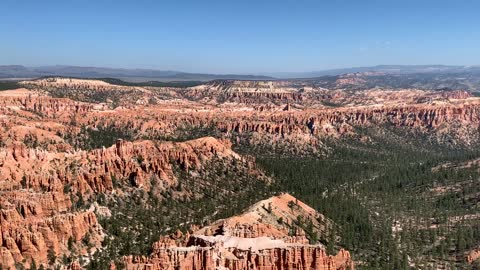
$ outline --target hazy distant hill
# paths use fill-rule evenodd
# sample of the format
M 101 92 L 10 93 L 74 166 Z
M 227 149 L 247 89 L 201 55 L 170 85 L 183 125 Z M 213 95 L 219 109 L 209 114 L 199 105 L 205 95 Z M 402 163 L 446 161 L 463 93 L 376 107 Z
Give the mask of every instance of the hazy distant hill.
M 215 80 L 253 80 L 306 79 L 318 81 L 323 87 L 336 88 L 335 82 L 338 76 L 349 74 L 358 74 L 355 76 L 364 76 L 366 81 L 365 85 L 357 86 L 353 88 L 390 87 L 416 87 L 422 89 L 437 89 L 441 88 L 464 89 L 478 91 L 480 86 L 480 66 L 458 66 L 436 65 L 386 65 L 327 70 L 315 72 L 293 73 L 274 73 L 251 75 L 190 73 L 174 71 L 167 71 L 147 69 L 128 69 L 95 67 L 61 66 L 27 67 L 19 65 L 0 65 L 0 79 L 11 78 L 35 78 L 47 76 L 58 76 L 82 78 L 104 78 L 119 79 L 127 83 L 150 82 L 181 82 L 185 81 L 194 82 L 201 82 Z M 378 74 L 369 74 L 364 72 L 374 72 Z
M 377 65 L 379 66 L 365 67 L 358 67 L 338 69 L 333 69 L 320 71 L 304 72 L 288 72 L 272 73 L 264 74 L 278 78 L 311 78 L 325 76 L 332 76 L 350 73 L 367 72 L 381 72 L 391 74 L 402 74 L 425 73 L 466 73 L 475 72 L 480 73 L 480 66 L 458 66 L 436 65 Z
M 166 71 L 147 69 L 125 69 L 113 68 L 91 67 L 67 66 L 28 67 L 17 65 L 5 65 L 0 67 L 0 78 L 33 78 L 47 76 L 62 76 L 69 77 L 92 78 L 101 78 L 105 77 L 121 79 L 127 81 L 150 81 L 154 80 L 161 81 L 206 81 L 218 79 L 260 80 L 272 79 L 272 77 L 257 75 L 220 74 L 212 74 L 190 73 L 171 71 Z

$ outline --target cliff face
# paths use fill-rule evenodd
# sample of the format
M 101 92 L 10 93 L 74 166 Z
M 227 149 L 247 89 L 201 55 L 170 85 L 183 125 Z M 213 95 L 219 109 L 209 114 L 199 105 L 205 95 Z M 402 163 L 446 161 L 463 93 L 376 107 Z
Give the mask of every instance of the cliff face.
M 157 176 L 161 181 L 161 187 L 166 188 L 177 183 L 172 166 L 178 166 L 184 170 L 200 169 L 205 161 L 214 158 L 240 158 L 230 148 L 228 143 L 208 137 L 181 143 L 143 141 L 134 143 L 120 140 L 112 147 L 87 151 L 79 151 L 67 153 L 50 152 L 45 150 L 33 149 L 21 145 L 0 149 L 0 196 L 0 262 L 4 268 L 14 269 L 16 263 L 26 261 L 27 265 L 33 261 L 37 264 L 49 264 L 48 252 L 59 256 L 70 253 L 68 242 L 78 243 L 88 235 L 91 247 L 98 247 L 104 236 L 93 210 L 75 210 L 69 194 L 84 194 L 84 199 L 94 193 L 110 193 L 113 189 L 112 176 L 116 176 L 119 181 L 127 181 L 122 185 L 132 185 L 138 188 L 149 189 L 151 176 Z M 78 253 L 83 254 L 91 250 L 84 245 L 80 244 Z
M 414 103 L 422 103 L 434 101 L 443 101 L 451 99 L 465 99 L 471 97 L 470 93 L 462 90 L 446 91 L 430 91 L 414 89 L 393 89 L 389 88 L 381 89 L 376 88 L 359 91 L 348 91 L 344 89 L 356 84 L 361 84 L 365 82 L 362 78 L 349 77 L 339 79 L 336 83 L 336 87 L 328 89 L 320 87 L 313 81 L 306 80 L 262 81 L 236 81 L 232 80 L 220 81 L 213 81 L 206 84 L 185 89 L 182 92 L 186 98 L 218 103 L 229 102 L 241 104 L 282 104 L 293 103 L 301 106 L 318 107 L 327 107 L 331 105 L 342 106 L 362 105 L 387 104 L 403 102 Z
M 55 97 L 65 97 L 84 102 L 99 103 L 103 105 L 109 104 L 113 107 L 119 106 L 146 105 L 157 99 L 157 96 L 147 89 L 142 87 L 126 86 L 115 85 L 99 80 L 90 80 L 66 78 L 47 78 L 38 80 L 21 82 L 22 85 L 30 89 L 40 90 L 49 94 Z
M 95 129 L 106 126 L 130 132 L 136 138 L 165 138 L 174 137 L 183 131 L 188 138 L 189 129 L 208 129 L 230 139 L 233 135 L 254 135 L 247 142 L 253 144 L 264 144 L 269 141 L 278 144 L 318 145 L 321 137 L 328 136 L 335 137 L 355 135 L 355 127 L 388 126 L 419 130 L 437 137 L 449 132 L 455 135 L 455 142 L 470 144 L 474 137 L 472 133 L 479 124 L 479 115 L 480 101 L 464 91 L 374 90 L 351 93 L 338 90 L 305 90 L 308 86 L 302 86 L 303 92 L 292 86 L 269 82 L 258 83 L 248 82 L 219 82 L 178 91 L 183 94 L 200 92 L 208 97 L 217 97 L 220 92 L 227 102 L 208 103 L 174 99 L 161 100 L 162 106 L 145 106 L 133 100 L 126 100 L 126 107 L 111 110 L 104 104 L 80 102 L 62 98 L 51 98 L 33 91 L 26 92 L 22 95 L 11 93 L 0 96 L 0 101 L 6 105 L 0 111 L 9 118 L 0 118 L 1 136 L 6 145 L 17 142 L 34 141 L 48 149 L 61 151 L 72 150 L 72 146 L 63 139 L 81 137 L 82 128 Z M 321 105 L 321 100 L 307 95 L 318 95 L 339 107 L 334 108 Z M 150 99 L 150 94 L 163 91 L 157 89 L 146 92 L 138 91 L 143 94 L 139 99 Z M 89 91 L 98 94 L 95 83 Z M 269 101 L 261 105 L 254 103 L 263 100 Z M 101 84 L 102 87 L 116 87 Z
M 72 191 L 84 193 L 97 192 L 107 192 L 112 190 L 113 186 L 112 177 L 138 187 L 150 186 L 149 179 L 153 176 L 158 177 L 166 187 L 176 184 L 176 179 L 173 173 L 173 165 L 179 166 L 184 170 L 199 169 L 203 161 L 214 158 L 239 158 L 239 156 L 230 149 L 228 142 L 222 142 L 211 137 L 207 137 L 182 143 L 143 141 L 133 143 L 121 140 L 111 147 L 89 151 L 79 151 L 67 153 L 59 152 L 52 152 L 36 149 L 30 149 L 22 145 L 16 145 L 12 147 L 0 149 L 0 173 L 5 177 L 0 181 L 0 185 L 5 190 L 21 187 L 21 181 L 24 187 L 40 191 L 44 190 L 60 192 L 66 184 L 71 185 Z
M 137 131 L 141 134 L 154 137 L 156 133 L 173 134 L 179 129 L 208 127 L 228 136 L 233 133 L 240 134 L 274 135 L 281 139 L 285 136 L 292 135 L 311 136 L 309 140 L 315 137 L 330 136 L 336 137 L 353 135 L 355 127 L 368 127 L 377 126 L 398 127 L 410 130 L 418 129 L 419 131 L 435 135 L 441 131 L 450 131 L 455 132 L 459 125 L 463 129 L 478 127 L 480 116 L 480 102 L 476 101 L 433 104 L 413 104 L 347 107 L 324 109 L 293 109 L 285 111 L 282 109 L 270 111 L 242 110 L 230 110 L 226 108 L 219 109 L 214 107 L 210 108 L 208 112 L 201 108 L 194 110 L 151 109 L 140 113 L 135 111 L 117 113 L 115 118 L 108 115 L 100 115 L 95 121 L 91 120 L 84 124 L 95 126 L 98 123 L 108 123 L 119 128 L 125 128 Z M 131 117 L 131 115 L 138 115 L 138 117 Z
M 159 269 L 166 270 L 180 269 L 191 270 L 224 269 L 237 270 L 248 269 L 261 270 L 301 269 L 306 270 L 310 269 L 325 270 L 353 270 L 354 268 L 349 252 L 341 249 L 338 254 L 334 256 L 328 256 L 322 248 L 302 246 L 291 246 L 293 247 L 267 249 L 256 252 L 252 252 L 247 250 L 231 249 L 224 249 L 225 255 L 221 254 L 219 250 L 215 248 L 174 248 L 166 249 L 154 254 L 155 258 L 151 258 L 134 256 L 125 257 L 124 261 L 126 265 L 125 269 L 132 270 L 141 270 L 148 269 L 155 270 Z M 223 258 L 217 258 L 217 256 L 226 256 Z
M 142 89 L 133 87 L 116 85 L 111 84 L 104 81 L 91 79 L 80 79 L 70 78 L 54 77 L 50 77 L 52 78 L 39 79 L 31 81 L 25 81 L 20 83 L 24 86 L 29 88 L 48 89 L 59 89 L 84 90 L 107 91 L 111 90 L 122 91 L 126 91 L 134 89 Z
M 290 113 L 286 112 L 271 114 L 254 114 L 250 116 L 246 115 L 237 121 L 219 123 L 218 126 L 223 132 L 259 132 L 285 134 L 298 132 L 320 134 L 328 134 L 330 130 L 327 127 L 337 128 L 337 131 L 341 131 L 341 126 L 346 124 L 352 126 L 354 125 L 361 126 L 380 123 L 388 123 L 395 126 L 434 128 L 451 121 L 458 121 L 467 122 L 471 124 L 478 124 L 480 117 L 480 104 L 472 104 L 466 105 L 462 104 L 457 106 L 453 105 L 443 106 L 431 106 L 419 105 L 411 106 L 351 108 L 343 108 L 336 110 L 331 109 L 327 110 L 312 110 Z
M 54 98 L 38 94 L 38 93 L 24 89 L 26 90 L 21 90 L 5 91 L 8 92 L 0 96 L 0 105 L 2 105 L 3 109 L 22 109 L 28 111 L 34 112 L 43 116 L 52 117 L 57 117 L 61 114 L 84 113 L 91 111 L 95 105 L 76 101 L 65 98 Z
M 287 194 L 283 194 L 258 203 L 253 206 L 240 215 L 227 219 L 217 221 L 211 225 L 192 232 L 184 236 L 180 233 L 165 237 L 153 245 L 153 253 L 149 257 L 141 256 L 130 256 L 124 257 L 125 269 L 131 270 L 156 269 L 190 269 L 200 270 L 209 269 L 262 269 L 273 270 L 288 269 L 353 270 L 354 268 L 349 252 L 342 249 L 334 256 L 327 255 L 323 246 L 314 242 L 310 244 L 301 225 L 293 235 L 288 232 L 286 224 L 295 224 L 295 220 L 310 220 L 315 231 L 321 234 L 331 222 L 311 208 Z
M 37 266 L 41 264 L 49 265 L 49 253 L 58 257 L 64 254 L 70 254 L 68 242 L 71 241 L 80 243 L 88 234 L 90 248 L 79 244 L 78 249 L 84 249 L 80 253 L 86 253 L 89 249 L 98 247 L 103 238 L 101 228 L 94 213 L 90 211 L 72 211 L 70 199 L 60 192 L 40 193 L 35 193 L 24 191 L 1 191 L 0 208 L 0 263 L 4 269 L 16 269 L 16 264 L 24 262 L 31 264 L 34 260 Z

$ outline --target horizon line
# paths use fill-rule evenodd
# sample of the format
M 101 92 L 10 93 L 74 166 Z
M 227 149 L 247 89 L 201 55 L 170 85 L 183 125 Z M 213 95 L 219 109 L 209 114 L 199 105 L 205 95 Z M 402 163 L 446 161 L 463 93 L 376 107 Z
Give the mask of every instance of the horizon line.
M 199 71 L 191 72 L 179 70 L 158 68 L 138 67 L 124 67 L 84 65 L 64 64 L 40 65 L 7 64 L 1 64 L 0 67 L 14 66 L 28 68 L 38 68 L 61 67 L 86 68 L 111 69 L 115 69 L 129 71 L 135 70 L 140 71 L 153 71 L 166 72 L 190 74 L 220 75 L 228 75 L 261 76 L 268 76 L 268 74 L 296 74 L 309 73 L 322 72 L 335 71 L 347 69 L 361 69 L 368 68 L 391 67 L 424 67 L 467 68 L 480 67 L 480 64 L 470 65 L 461 65 L 439 64 L 382 64 L 358 66 L 351 66 L 321 69 L 315 69 L 304 71 L 276 71 L 254 72 L 247 73 L 239 72 L 228 72 L 224 73 L 220 72 L 207 72 Z

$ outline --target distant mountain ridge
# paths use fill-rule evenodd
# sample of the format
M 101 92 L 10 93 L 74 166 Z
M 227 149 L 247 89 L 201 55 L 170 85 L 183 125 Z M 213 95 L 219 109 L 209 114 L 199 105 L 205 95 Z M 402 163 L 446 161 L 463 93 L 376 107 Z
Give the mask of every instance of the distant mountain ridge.
M 271 77 L 260 75 L 223 74 L 186 73 L 186 72 L 156 70 L 150 69 L 127 69 L 115 68 L 93 67 L 69 66 L 54 66 L 32 67 L 27 67 L 19 65 L 4 65 L 0 67 L 0 78 L 35 78 L 49 76 L 78 77 L 79 78 L 101 78 L 106 77 L 125 80 L 130 82 L 149 81 L 155 80 L 158 81 L 208 81 L 218 79 L 256 80 L 264 80 L 275 79 Z
M 254 74 L 222 74 L 192 73 L 168 70 L 140 69 L 107 68 L 103 67 L 89 67 L 60 65 L 54 66 L 28 67 L 20 65 L 0 65 L 0 79 L 11 78 L 34 78 L 50 76 L 55 76 L 85 78 L 107 78 L 120 79 L 127 82 L 136 82 L 157 81 L 161 82 L 176 81 L 199 81 L 222 80 L 265 80 L 288 79 L 296 79 L 315 78 L 327 76 L 335 76 L 352 73 L 373 72 L 378 72 L 388 74 L 430 74 L 434 73 L 441 74 L 469 74 L 480 75 L 480 66 L 427 65 L 381 65 L 369 67 L 357 67 L 307 72 L 285 72 Z
M 402 74 L 425 73 L 464 73 L 475 72 L 480 73 L 480 66 L 464 66 L 442 65 L 376 65 L 378 66 L 364 67 L 358 67 L 335 69 L 307 72 L 290 72 L 270 73 L 266 73 L 266 75 L 278 78 L 312 78 L 326 76 L 334 76 L 351 73 L 368 72 L 381 72 L 391 74 Z

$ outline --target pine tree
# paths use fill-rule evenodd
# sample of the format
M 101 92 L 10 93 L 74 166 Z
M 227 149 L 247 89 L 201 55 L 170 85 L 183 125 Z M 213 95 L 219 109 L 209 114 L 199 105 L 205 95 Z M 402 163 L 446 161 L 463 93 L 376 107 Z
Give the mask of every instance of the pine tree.
M 54 250 L 52 249 L 54 248 L 50 248 L 47 253 L 47 257 L 50 265 L 56 264 L 55 263 L 56 259 L 56 255 Z
M 402 268 L 400 269 L 404 270 L 408 270 L 409 268 L 408 255 L 405 253 L 403 253 L 402 262 Z
M 30 270 L 37 270 L 37 268 L 35 260 L 32 259 L 31 266 L 30 265 Z
M 72 251 L 73 249 L 73 238 L 72 236 L 68 238 L 67 245 L 69 251 Z
M 326 250 L 328 255 L 333 255 L 335 251 L 335 237 L 336 239 L 335 231 L 333 226 L 331 226 L 328 237 L 327 248 Z

